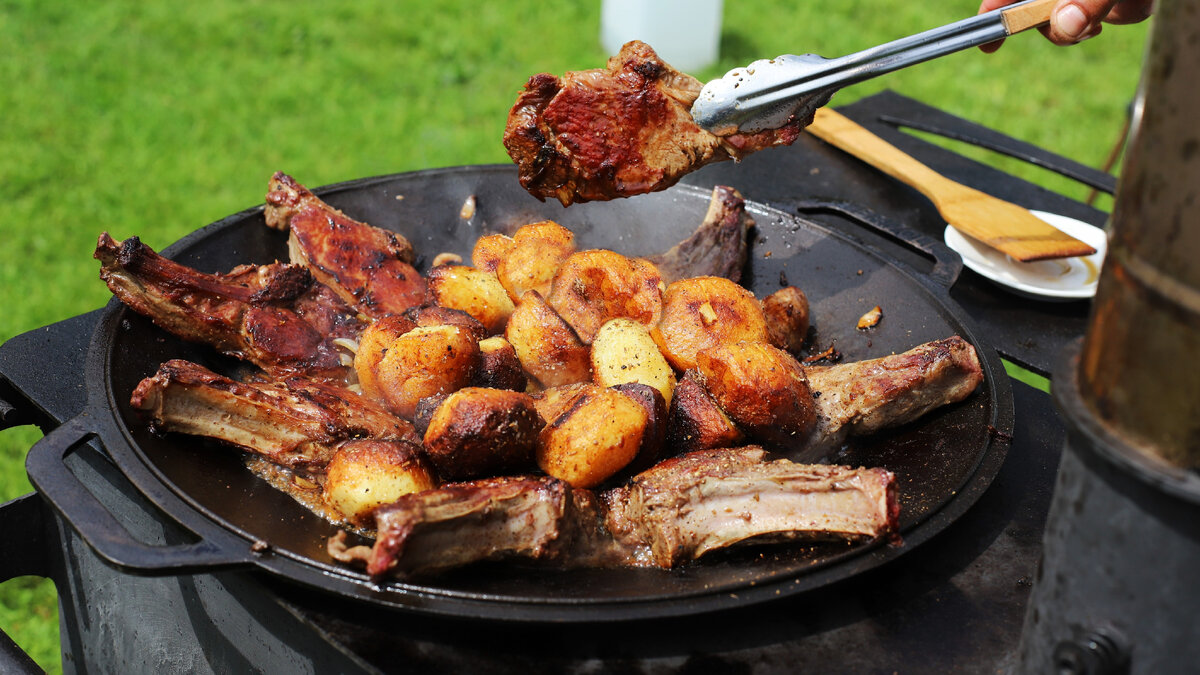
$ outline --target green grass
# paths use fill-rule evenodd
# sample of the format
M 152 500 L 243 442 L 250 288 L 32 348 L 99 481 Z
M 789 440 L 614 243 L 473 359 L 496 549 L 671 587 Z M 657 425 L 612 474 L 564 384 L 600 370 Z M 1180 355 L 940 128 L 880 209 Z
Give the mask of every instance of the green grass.
M 279 168 L 314 186 L 371 175 L 441 166 L 508 161 L 499 140 L 513 96 L 530 73 L 596 67 L 606 58 L 598 43 L 599 2 L 419 2 L 362 0 L 352 3 L 242 1 L 58 3 L 0 0 L 0 235 L 0 340 L 96 308 L 109 298 L 90 256 L 98 232 L 109 229 L 117 238 L 135 234 L 158 248 L 205 224 L 261 201 L 268 176 Z M 1096 167 L 1114 142 L 1137 81 L 1146 25 L 1107 29 L 1101 37 L 1071 49 L 1054 48 L 1035 34 L 1019 36 L 991 57 L 972 50 L 850 88 L 834 98 L 841 105 L 886 87 Z M 698 76 L 705 80 L 757 58 L 809 51 L 833 57 L 973 14 L 978 0 L 919 3 L 885 0 L 804 3 L 764 0 L 726 3 L 722 61 Z M 53 589 L 21 580 L 0 585 L 0 625 L 50 670 L 58 669 Z M 38 433 L 19 429 L 0 432 L 0 502 L 29 491 L 22 457 Z M 973 151 L 971 155 L 1081 200 L 1087 190 L 1016 163 Z

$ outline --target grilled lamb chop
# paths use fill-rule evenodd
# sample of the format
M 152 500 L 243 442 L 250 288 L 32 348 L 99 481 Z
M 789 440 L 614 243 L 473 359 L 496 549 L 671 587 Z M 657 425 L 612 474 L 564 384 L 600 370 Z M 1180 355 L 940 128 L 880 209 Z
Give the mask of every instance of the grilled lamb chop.
M 696 452 L 667 461 L 633 478 L 629 485 L 597 495 L 548 477 L 510 477 L 455 484 L 405 497 L 375 512 L 378 536 L 373 547 L 346 548 L 342 534 L 329 541 L 330 555 L 343 562 L 367 563 L 367 572 L 376 578 L 389 573 L 406 577 L 490 559 L 518 557 L 552 562 L 565 567 L 628 565 L 670 567 L 739 543 L 822 538 L 870 539 L 896 530 L 898 509 L 891 473 L 881 469 L 797 465 L 785 460 L 766 462 L 761 447 Z
M 376 404 L 344 388 L 302 377 L 292 377 L 276 382 L 239 382 L 213 372 L 197 364 L 182 360 L 171 360 L 161 365 L 156 374 L 141 381 L 132 394 L 131 403 L 157 430 L 199 435 L 221 440 L 262 456 L 275 464 L 319 474 L 341 443 L 365 438 L 382 441 L 422 442 L 411 424 L 394 416 Z
M 849 435 L 865 435 L 913 421 L 936 408 L 963 400 L 974 391 L 984 377 L 975 348 L 958 335 L 920 345 L 906 352 L 869 360 L 824 367 L 806 367 L 810 387 L 816 396 L 817 422 L 815 431 L 798 455 L 810 457 L 839 444 Z
M 666 189 L 688 173 L 713 162 L 739 158 L 766 147 L 791 144 L 810 120 L 794 120 L 780 129 L 719 137 L 697 126 L 689 111 L 703 87 L 698 80 L 667 65 L 648 45 L 633 40 L 608 61 L 607 68 L 568 72 L 561 79 L 546 73 L 531 76 L 510 112 L 503 143 L 518 167 L 521 185 L 537 198 L 555 197 L 565 206 L 575 202 L 612 199 Z
M 716 186 L 713 190 L 708 210 L 702 222 L 692 235 L 664 253 L 647 257 L 658 268 L 664 284 L 687 278 L 703 276 L 719 276 L 738 282 L 741 278 L 748 254 L 747 236 L 754 223 L 745 212 L 745 201 L 736 189 L 725 186 Z
M 411 265 L 414 259 L 412 245 L 401 235 L 356 221 L 330 206 L 288 175 L 276 172 L 270 182 L 264 214 L 268 225 L 278 229 L 290 229 L 289 249 L 292 262 L 307 267 L 318 281 L 329 286 L 345 301 L 363 315 L 373 319 L 424 304 L 427 299 L 427 282 Z
M 892 473 L 881 468 L 857 469 L 843 466 L 797 464 L 785 459 L 764 462 L 765 451 L 755 446 L 729 450 L 701 451 L 669 459 L 634 477 L 629 484 L 602 495 L 608 507 L 605 519 L 608 530 L 627 548 L 638 551 L 637 560 L 667 569 L 715 550 L 741 543 L 823 539 L 870 539 L 896 530 L 899 509 Z
M 328 548 L 334 558 L 344 562 L 366 562 L 369 575 L 380 577 L 390 573 L 400 577 L 416 576 L 484 560 L 513 557 L 536 559 L 555 558 L 572 547 L 562 545 L 581 521 L 590 525 L 597 522 L 587 491 L 574 491 L 567 483 L 548 477 L 518 476 L 493 478 L 447 485 L 436 489 L 404 496 L 394 503 L 376 510 L 377 539 L 373 547 L 344 548 L 342 536 L 332 539 Z M 581 493 L 578 507 L 574 492 Z
M 337 338 L 356 339 L 363 326 L 353 311 L 301 267 L 277 263 L 261 266 L 241 265 L 227 274 L 205 274 L 160 256 L 134 236 L 120 242 L 102 232 L 93 256 L 102 262 L 100 276 L 118 298 L 135 311 L 151 318 L 157 325 L 186 340 L 207 343 L 223 353 L 252 362 L 263 369 L 278 374 L 303 373 L 318 377 L 339 378 L 347 372 L 333 341 Z

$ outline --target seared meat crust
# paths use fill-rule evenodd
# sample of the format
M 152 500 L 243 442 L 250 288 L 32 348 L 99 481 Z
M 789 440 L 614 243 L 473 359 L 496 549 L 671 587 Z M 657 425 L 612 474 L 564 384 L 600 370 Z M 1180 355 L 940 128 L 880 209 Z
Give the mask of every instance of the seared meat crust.
M 200 365 L 182 360 L 171 360 L 161 365 L 156 374 L 140 382 L 131 396 L 131 405 L 157 429 L 215 438 L 260 455 L 278 465 L 320 473 L 340 443 L 360 439 L 405 441 L 418 444 L 420 440 L 411 424 L 392 415 L 380 406 L 342 387 L 302 377 L 293 377 L 274 382 L 239 382 L 218 374 Z
M 697 126 L 689 112 L 703 85 L 698 80 L 667 65 L 648 45 L 635 41 L 626 44 L 602 69 L 567 72 L 561 79 L 544 72 L 530 78 L 510 111 L 503 144 L 518 166 L 521 185 L 537 198 L 555 197 L 565 206 L 575 202 L 612 199 L 666 189 L 688 173 L 712 162 L 739 158 L 767 146 L 792 144 L 806 120 L 797 120 L 780 129 L 720 138 Z
M 847 435 L 865 435 L 913 421 L 939 407 L 963 400 L 975 390 L 983 378 L 981 365 L 974 347 L 958 335 L 920 345 L 906 352 L 869 360 L 828 366 L 806 368 L 810 388 L 816 395 L 817 424 L 813 436 L 805 446 L 804 453 L 811 453 L 839 445 Z
M 279 263 L 261 266 L 242 265 L 225 275 L 205 274 L 160 256 L 134 236 L 120 243 L 102 232 L 93 256 L 102 262 L 100 276 L 119 299 L 136 312 L 150 317 L 157 325 L 186 340 L 206 343 L 226 354 L 246 360 L 270 372 L 281 374 L 301 372 L 317 377 L 341 378 L 346 372 L 333 338 L 356 338 L 363 326 L 353 311 L 314 280 L 304 268 Z
M 282 172 L 277 172 L 271 180 L 266 198 L 265 217 L 268 225 L 280 229 L 290 229 L 289 249 L 293 262 L 307 267 L 318 281 L 329 286 L 345 301 L 363 315 L 373 319 L 424 304 L 428 293 L 426 281 L 412 266 L 413 251 L 410 243 L 401 235 L 356 221 L 322 201 L 306 188 Z

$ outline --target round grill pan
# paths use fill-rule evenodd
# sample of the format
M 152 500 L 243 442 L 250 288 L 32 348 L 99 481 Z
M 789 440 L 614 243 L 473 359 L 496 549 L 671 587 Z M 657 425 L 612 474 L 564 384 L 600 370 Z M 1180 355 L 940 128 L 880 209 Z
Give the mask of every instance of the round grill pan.
M 946 293 L 954 275 L 921 276 L 818 224 L 756 203 L 746 204 L 757 225 L 744 282 L 759 298 L 788 283 L 801 287 L 811 299 L 815 346 L 835 345 L 848 361 L 904 351 L 920 343 L 959 334 L 978 348 L 985 382 L 965 401 L 878 437 L 856 440 L 827 461 L 889 468 L 899 478 L 901 542 L 754 546 L 721 552 L 674 570 L 622 569 L 556 570 L 522 563 L 482 563 L 422 581 L 379 583 L 328 558 L 324 542 L 337 530 L 247 471 L 237 451 L 216 442 L 174 434 L 155 436 L 128 406 L 131 390 L 168 358 L 185 358 L 224 372 L 237 365 L 206 347 L 181 342 L 114 300 L 108 306 L 91 342 L 86 373 L 89 403 L 84 413 L 50 433 L 32 449 L 26 466 L 36 487 L 100 554 L 115 565 L 139 574 L 183 574 L 235 567 L 251 568 L 317 590 L 387 607 L 461 617 L 526 621 L 628 620 L 701 613 L 793 595 L 841 581 L 884 564 L 929 539 L 962 515 L 988 486 L 1004 461 L 1013 421 L 1012 395 L 999 357 L 982 342 Z M 580 249 L 603 247 L 634 256 L 661 252 L 693 232 L 707 209 L 710 191 L 686 185 L 631 199 L 571 206 L 538 202 L 521 189 L 511 166 L 483 166 L 424 171 L 358 180 L 315 190 L 324 200 L 359 220 L 400 232 L 412 241 L 423 270 L 438 252 L 456 252 L 468 259 L 475 239 L 486 233 L 512 231 L 524 223 L 550 218 L 575 231 Z M 137 489 L 169 517 L 196 535 L 196 540 L 165 547 L 148 547 L 131 538 L 70 473 L 65 457 L 83 442 L 97 442 Z M 164 251 L 169 257 L 207 272 L 224 272 L 239 264 L 286 259 L 286 234 L 266 228 L 259 206 L 200 229 Z M 868 333 L 855 330 L 857 318 L 876 305 L 883 307 L 884 320 Z M 475 215 L 463 220 L 460 207 L 469 196 L 476 200 Z

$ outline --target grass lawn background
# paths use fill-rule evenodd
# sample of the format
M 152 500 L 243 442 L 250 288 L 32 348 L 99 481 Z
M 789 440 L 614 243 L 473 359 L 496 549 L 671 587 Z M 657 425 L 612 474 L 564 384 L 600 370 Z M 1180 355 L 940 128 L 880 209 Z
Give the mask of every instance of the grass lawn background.
M 120 238 L 136 234 L 157 250 L 213 220 L 261 202 L 270 173 L 285 169 L 310 187 L 379 174 L 435 167 L 509 161 L 500 142 L 507 111 L 524 80 L 533 73 L 597 67 L 608 57 L 599 46 L 599 2 L 424 2 L 360 0 L 353 3 L 233 1 L 61 3 L 0 0 L 0 262 L 0 340 L 101 306 L 109 299 L 90 254 L 102 229 Z M 1137 84 L 1148 25 L 1108 27 L 1100 37 L 1073 48 L 1056 48 L 1035 34 L 1016 36 L 994 56 L 971 50 L 850 88 L 835 96 L 835 106 L 888 88 L 1092 166 L 1100 166 L 1114 143 Z M 721 63 L 695 75 L 706 80 L 758 58 L 808 51 L 835 57 L 971 15 L 978 0 L 919 3 L 895 0 L 841 0 L 821 2 L 726 2 Z M 50 671 L 60 670 L 54 586 L 44 580 L 20 579 L 0 585 L 0 626 Z M 22 459 L 40 432 L 20 427 L 0 432 L 0 503 L 30 491 Z M 1016 162 L 971 149 L 967 154 L 1081 200 L 1087 189 Z

